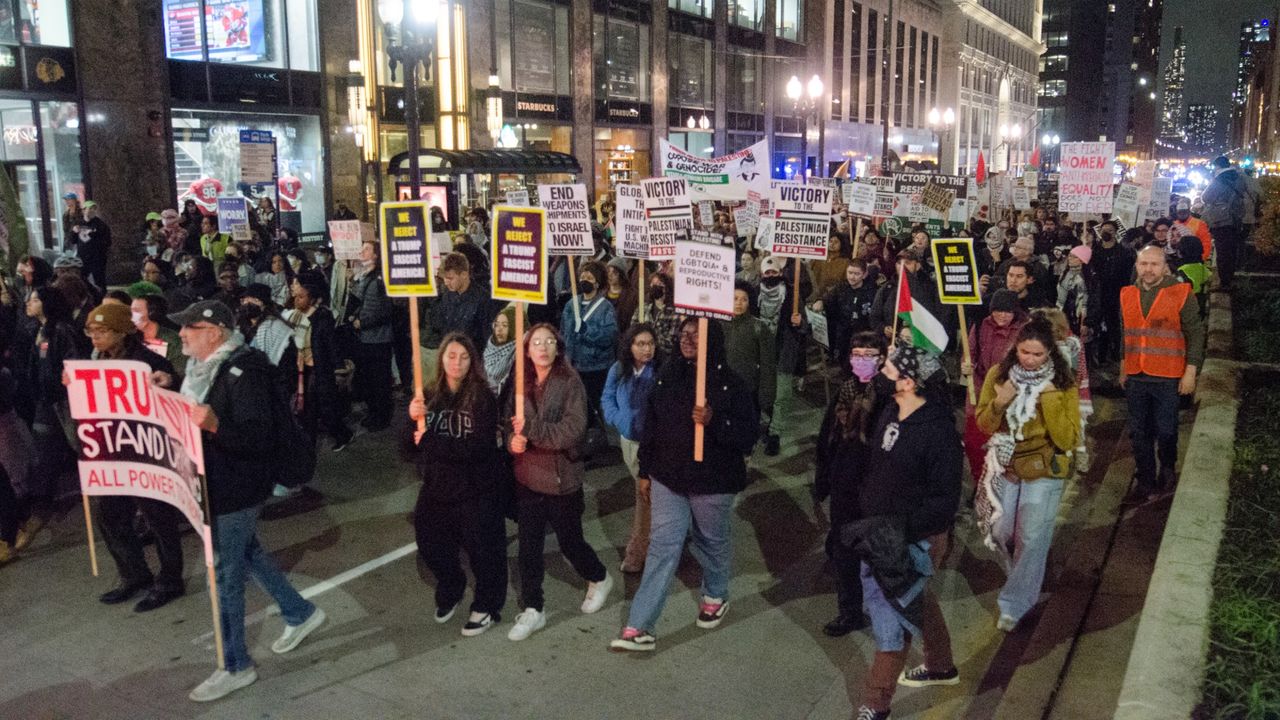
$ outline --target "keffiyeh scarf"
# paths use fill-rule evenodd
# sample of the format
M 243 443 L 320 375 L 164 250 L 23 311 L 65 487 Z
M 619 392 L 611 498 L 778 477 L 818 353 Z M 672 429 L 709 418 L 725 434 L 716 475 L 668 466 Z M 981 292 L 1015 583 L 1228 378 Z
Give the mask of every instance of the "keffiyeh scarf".
M 244 344 L 241 335 L 237 332 L 233 332 L 231 336 L 208 357 L 202 361 L 192 358 L 188 359 L 185 370 L 186 372 L 180 392 L 183 396 L 202 404 L 209 391 L 221 365 L 232 353 Z
M 993 528 L 1006 511 L 1001 493 L 1007 484 L 997 481 L 1004 475 L 1013 455 L 1017 442 L 1023 439 L 1022 428 L 1036 415 L 1040 394 L 1051 385 L 1055 370 L 1054 363 L 1050 358 L 1038 370 L 1027 370 L 1015 363 L 1008 374 L 1015 387 L 1015 396 L 1005 412 L 1005 424 L 1008 429 L 991 435 L 985 447 L 987 451 L 981 476 L 978 481 L 975 497 L 975 508 L 978 526 L 986 546 L 994 551 L 1010 554 L 1009 549 L 1001 547 L 993 535 Z

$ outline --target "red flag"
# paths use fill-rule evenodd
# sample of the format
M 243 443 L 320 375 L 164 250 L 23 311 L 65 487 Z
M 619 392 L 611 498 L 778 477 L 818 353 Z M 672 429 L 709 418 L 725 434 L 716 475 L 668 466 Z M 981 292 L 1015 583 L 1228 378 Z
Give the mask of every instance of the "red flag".
M 1028 164 L 1031 168 L 1038 169 L 1041 163 L 1040 156 L 1040 151 L 1038 146 L 1036 146 L 1033 151 L 1033 153 Z
M 986 181 L 986 168 L 983 153 L 980 151 L 976 167 L 976 181 L 978 185 L 984 185 Z

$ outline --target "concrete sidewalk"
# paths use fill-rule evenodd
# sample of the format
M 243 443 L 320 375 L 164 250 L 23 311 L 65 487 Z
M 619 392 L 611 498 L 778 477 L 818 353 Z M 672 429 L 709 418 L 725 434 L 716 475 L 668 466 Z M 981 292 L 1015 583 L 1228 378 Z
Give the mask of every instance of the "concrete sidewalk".
M 638 577 L 626 577 L 600 614 L 581 616 L 582 584 L 548 538 L 547 628 L 519 644 L 504 637 L 516 613 L 514 525 L 509 527 L 513 587 L 501 625 L 477 639 L 459 637 L 460 617 L 443 627 L 433 623 L 431 590 L 414 554 L 388 562 L 315 598 L 331 617 L 326 626 L 289 656 L 274 656 L 267 647 L 282 628 L 278 615 L 250 625 L 248 638 L 261 675 L 257 684 L 211 706 L 190 703 L 185 694 L 214 668 L 203 566 L 194 536 L 188 536 L 188 596 L 146 616 L 96 603 L 96 596 L 114 584 L 113 567 L 100 544 L 104 578 L 90 578 L 79 513 L 66 517 L 18 561 L 0 570 L 0 718 L 542 718 L 836 719 L 850 717 L 873 648 L 867 632 L 831 640 L 820 629 L 835 613 L 835 600 L 824 553 L 825 520 L 809 503 L 812 443 L 788 443 L 778 458 L 754 457 L 754 481 L 736 503 L 734 533 L 736 565 L 728 617 L 716 631 L 696 629 L 698 570 L 687 555 L 658 630 L 658 651 L 644 656 L 612 654 L 606 648 L 621 626 Z M 413 542 L 408 516 L 418 490 L 409 467 L 396 461 L 385 433 L 360 438 L 340 456 L 324 453 L 316 492 L 269 506 L 260 536 L 301 589 L 323 582 Z M 894 718 L 992 717 L 1035 629 L 1031 622 L 1009 637 L 995 630 L 995 597 L 1004 578 L 991 554 L 982 547 L 967 517 L 957 524 L 957 542 L 937 584 L 963 678 L 956 688 L 902 689 L 894 706 Z M 632 484 L 620 464 L 590 471 L 585 530 L 614 575 L 630 528 Z M 1081 521 L 1100 494 L 1091 478 L 1064 499 L 1059 540 L 1051 561 L 1061 567 L 1060 550 L 1106 525 L 1102 518 Z M 1100 444 L 1117 456 L 1117 403 L 1099 400 Z M 264 594 L 250 589 L 248 613 L 264 609 Z M 821 410 L 810 406 L 803 421 L 817 427 Z M 1109 477 L 1100 455 L 1093 473 Z

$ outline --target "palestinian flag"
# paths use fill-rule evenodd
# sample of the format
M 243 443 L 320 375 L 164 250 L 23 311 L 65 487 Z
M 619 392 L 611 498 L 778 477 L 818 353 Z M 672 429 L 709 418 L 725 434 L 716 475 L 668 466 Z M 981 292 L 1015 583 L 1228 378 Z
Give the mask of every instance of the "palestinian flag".
M 914 302 L 904 265 L 900 270 L 896 310 L 896 314 L 903 326 L 911 329 L 912 345 L 940 355 L 948 344 L 948 336 L 941 322 L 921 303 Z

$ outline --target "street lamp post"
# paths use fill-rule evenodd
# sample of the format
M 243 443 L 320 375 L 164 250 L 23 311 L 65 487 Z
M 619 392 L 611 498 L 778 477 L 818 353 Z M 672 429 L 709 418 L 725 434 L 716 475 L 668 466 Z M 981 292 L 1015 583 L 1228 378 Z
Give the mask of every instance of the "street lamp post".
M 1021 124 L 1016 123 L 1011 126 L 1005 125 L 1001 125 L 998 131 L 1006 154 L 1005 172 L 1010 173 L 1012 169 L 1011 161 L 1012 155 L 1012 145 L 1022 137 L 1023 131 Z
M 1046 148 L 1041 164 L 1041 170 L 1052 169 L 1056 164 L 1056 152 L 1061 141 L 1060 134 L 1054 133 L 1046 132 L 1041 139 L 1041 144 Z
M 431 26 L 434 22 L 433 11 L 440 9 L 434 3 L 421 0 L 379 0 L 377 8 L 379 16 L 386 27 L 388 42 L 386 50 L 393 73 L 396 63 L 404 66 L 405 115 L 410 178 L 409 183 L 411 200 L 419 200 L 420 170 L 420 125 L 418 94 L 418 70 L 420 64 L 430 69 L 432 55 L 434 51 L 434 40 Z M 399 27 L 398 41 L 391 40 L 393 27 Z
M 788 98 L 792 100 L 795 110 L 801 114 L 802 128 L 801 177 L 807 182 L 808 173 L 807 162 L 807 135 L 808 125 L 811 116 L 816 116 L 821 125 L 822 116 L 819 110 L 819 101 L 825 90 L 824 84 L 821 78 L 816 74 L 811 77 L 806 87 L 797 76 L 792 76 L 785 87 Z M 824 150 L 820 131 L 820 140 L 819 149 L 820 155 Z M 820 156 L 817 161 L 820 169 L 824 159 Z
M 939 171 L 944 174 L 955 174 L 950 161 L 953 156 L 950 144 L 951 132 L 956 120 L 954 110 L 949 107 L 942 111 L 935 107 L 928 113 L 928 123 L 934 135 L 934 140 L 938 147 L 938 163 Z M 947 148 L 946 156 L 948 161 L 944 167 L 943 160 L 943 146 Z

